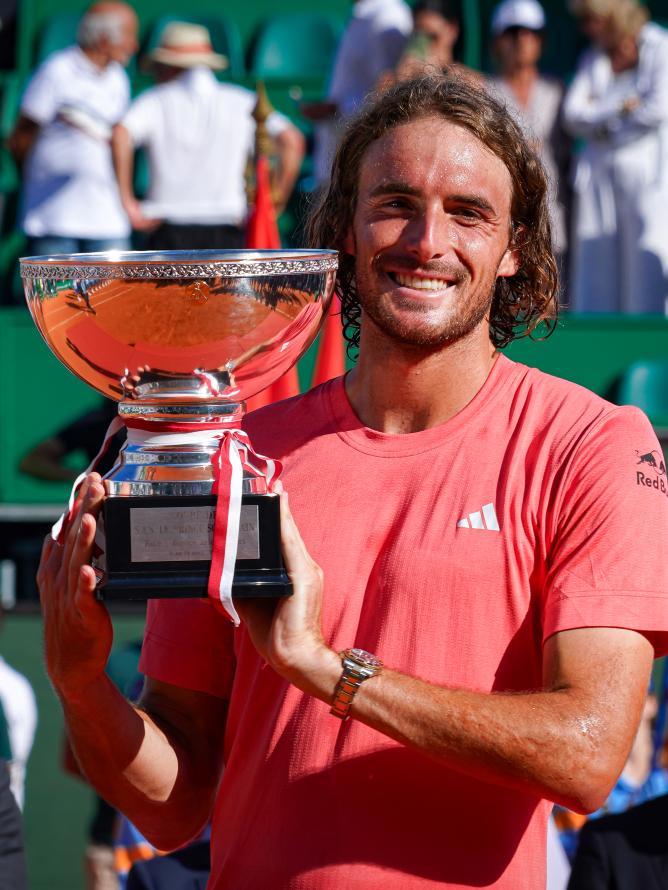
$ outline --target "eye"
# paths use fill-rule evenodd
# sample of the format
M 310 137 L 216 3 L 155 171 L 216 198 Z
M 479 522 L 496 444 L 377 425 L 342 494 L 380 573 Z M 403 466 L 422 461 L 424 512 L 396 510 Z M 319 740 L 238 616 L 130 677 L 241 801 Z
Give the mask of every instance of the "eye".
M 396 196 L 385 199 L 383 202 L 382 207 L 390 209 L 405 209 L 411 206 L 409 199 L 402 196 Z
M 479 210 L 472 207 L 464 206 L 456 208 L 451 211 L 452 215 L 464 224 L 471 225 L 482 221 L 483 217 Z

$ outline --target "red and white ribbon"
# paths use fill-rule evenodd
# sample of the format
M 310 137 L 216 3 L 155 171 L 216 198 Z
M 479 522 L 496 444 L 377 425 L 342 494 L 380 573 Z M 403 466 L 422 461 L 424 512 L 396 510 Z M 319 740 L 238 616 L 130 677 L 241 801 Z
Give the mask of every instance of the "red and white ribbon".
M 124 421 L 118 416 L 110 424 L 99 452 L 86 470 L 75 480 L 70 497 L 67 513 L 62 515 L 52 530 L 52 538 L 61 542 L 80 486 L 87 474 L 94 471 L 108 448 L 111 438 L 127 424 L 128 443 L 146 446 L 166 446 L 200 444 L 218 441 L 218 447 L 212 458 L 214 483 L 211 492 L 216 497 L 211 564 L 207 593 L 211 600 L 228 615 L 235 625 L 239 625 L 239 618 L 232 601 L 232 589 L 238 546 L 243 487 L 243 473 L 245 468 L 265 477 L 268 490 L 273 492 L 282 470 L 280 463 L 255 452 L 246 433 L 241 429 L 209 423 L 160 423 L 129 418 Z
M 238 545 L 242 497 L 243 467 L 258 471 L 266 478 L 268 490 L 272 492 L 283 468 L 280 463 L 255 452 L 246 433 L 239 429 L 228 429 L 223 431 L 219 448 L 212 460 L 214 468 L 214 484 L 212 493 L 217 496 L 214 524 L 211 568 L 208 583 L 208 595 L 214 602 L 219 603 L 235 624 L 239 625 L 239 618 L 232 601 L 232 588 Z

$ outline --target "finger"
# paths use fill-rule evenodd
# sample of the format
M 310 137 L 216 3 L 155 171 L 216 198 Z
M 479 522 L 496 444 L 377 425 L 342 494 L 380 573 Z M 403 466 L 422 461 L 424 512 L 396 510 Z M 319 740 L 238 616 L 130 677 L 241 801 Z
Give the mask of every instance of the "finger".
M 73 544 L 69 561 L 67 565 L 68 577 L 68 590 L 76 591 L 78 577 L 82 566 L 90 563 L 96 528 L 95 518 L 90 512 L 86 512 L 82 515 L 77 536 Z
M 304 569 L 311 568 L 314 564 L 307 550 L 289 507 L 288 493 L 284 491 L 279 495 L 280 500 L 281 541 L 284 558 L 289 575 Z
M 97 576 L 91 565 L 81 565 L 76 580 L 76 584 L 74 598 L 76 608 L 84 620 L 90 620 L 99 617 L 100 612 L 106 611 L 104 606 L 95 597 L 95 592 L 97 585 Z
M 63 565 L 67 573 L 68 589 L 73 590 L 72 584 L 74 580 L 72 570 L 78 571 L 81 561 L 80 555 L 76 552 L 80 544 L 80 536 L 81 528 L 86 516 L 93 517 L 93 538 L 95 527 L 95 519 L 99 510 L 104 497 L 104 489 L 100 480 L 99 474 L 92 474 L 84 480 L 85 489 L 79 505 L 75 520 L 68 531 L 63 556 Z M 91 558 L 87 555 L 86 562 Z
M 36 581 L 41 599 L 50 575 L 58 572 L 59 559 L 55 558 L 59 550 L 61 549 L 53 539 L 50 532 L 46 536 L 43 543 L 39 564 L 36 576 Z

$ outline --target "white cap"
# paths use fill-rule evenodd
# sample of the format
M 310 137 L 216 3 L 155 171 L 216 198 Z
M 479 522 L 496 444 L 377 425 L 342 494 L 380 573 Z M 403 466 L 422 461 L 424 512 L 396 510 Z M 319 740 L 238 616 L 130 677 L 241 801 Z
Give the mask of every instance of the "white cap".
M 513 27 L 519 27 L 538 31 L 544 29 L 546 24 L 545 14 L 543 8 L 537 0 L 504 0 L 495 10 L 492 17 L 491 30 L 493 37 L 501 34 L 507 29 Z

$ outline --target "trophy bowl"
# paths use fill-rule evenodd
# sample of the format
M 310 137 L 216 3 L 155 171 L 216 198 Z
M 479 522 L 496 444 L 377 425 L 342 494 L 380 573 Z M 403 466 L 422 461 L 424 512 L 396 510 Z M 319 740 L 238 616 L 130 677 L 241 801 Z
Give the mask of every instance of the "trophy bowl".
M 28 307 L 47 345 L 67 368 L 101 394 L 119 402 L 119 417 L 127 428 L 127 441 L 104 481 L 107 494 L 100 523 L 105 537 L 104 552 L 95 562 L 100 598 L 141 599 L 151 596 L 203 596 L 207 594 L 220 481 L 216 468 L 226 432 L 243 459 L 241 511 L 232 588 L 234 596 L 282 596 L 291 591 L 281 558 L 277 499 L 271 492 L 271 478 L 240 432 L 245 400 L 263 390 L 295 364 L 314 339 L 329 309 L 337 265 L 337 252 L 326 250 L 250 251 L 206 251 L 110 252 L 21 258 L 20 265 Z

